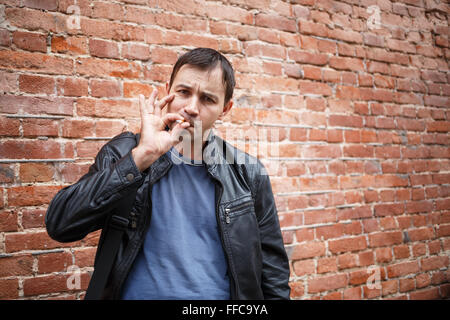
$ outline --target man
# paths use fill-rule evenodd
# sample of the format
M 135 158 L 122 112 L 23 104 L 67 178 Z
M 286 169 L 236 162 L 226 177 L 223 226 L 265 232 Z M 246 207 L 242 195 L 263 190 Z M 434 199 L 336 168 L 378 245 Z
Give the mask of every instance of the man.
M 166 85 L 168 95 L 157 102 L 155 89 L 147 101 L 140 95 L 141 134 L 123 133 L 114 138 L 101 149 L 88 173 L 75 184 L 60 190 L 50 204 L 46 217 L 47 231 L 53 239 L 64 242 L 78 240 L 95 230 L 102 229 L 97 255 L 104 248 L 103 239 L 112 225 L 111 216 L 126 196 L 137 192 L 102 298 L 107 299 L 289 299 L 289 265 L 282 238 L 270 181 L 260 161 L 233 147 L 214 134 L 212 130 L 215 121 L 224 117 L 232 107 L 232 96 L 235 83 L 232 66 L 224 56 L 212 49 L 198 48 L 183 54 L 175 64 L 170 80 Z

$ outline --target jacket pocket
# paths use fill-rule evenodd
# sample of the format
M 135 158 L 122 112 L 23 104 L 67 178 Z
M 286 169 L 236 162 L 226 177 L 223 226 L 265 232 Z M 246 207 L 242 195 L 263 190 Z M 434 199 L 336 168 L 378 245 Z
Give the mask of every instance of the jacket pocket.
M 224 213 L 225 223 L 228 224 L 232 221 L 230 220 L 233 219 L 241 215 L 254 213 L 254 204 L 253 200 L 247 200 L 244 202 L 240 203 L 236 205 L 229 205 L 224 208 Z

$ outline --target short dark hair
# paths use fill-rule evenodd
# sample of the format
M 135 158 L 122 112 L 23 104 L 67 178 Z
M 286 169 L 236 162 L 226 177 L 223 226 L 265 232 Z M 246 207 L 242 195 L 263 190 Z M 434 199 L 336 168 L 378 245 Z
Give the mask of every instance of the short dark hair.
M 205 70 L 209 70 L 215 68 L 219 62 L 222 70 L 222 80 L 225 87 L 225 104 L 232 99 L 235 83 L 234 71 L 230 62 L 222 54 L 215 50 L 210 48 L 196 48 L 185 53 L 180 57 L 178 59 L 173 68 L 169 84 L 170 89 L 178 72 L 181 67 L 186 64 Z

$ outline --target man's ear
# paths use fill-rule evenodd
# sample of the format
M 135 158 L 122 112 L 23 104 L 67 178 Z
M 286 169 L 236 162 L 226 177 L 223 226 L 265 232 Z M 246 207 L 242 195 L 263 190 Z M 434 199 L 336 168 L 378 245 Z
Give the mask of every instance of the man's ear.
M 224 106 L 222 114 L 219 117 L 219 119 L 222 120 L 227 114 L 231 109 L 233 105 L 233 101 L 231 100 Z

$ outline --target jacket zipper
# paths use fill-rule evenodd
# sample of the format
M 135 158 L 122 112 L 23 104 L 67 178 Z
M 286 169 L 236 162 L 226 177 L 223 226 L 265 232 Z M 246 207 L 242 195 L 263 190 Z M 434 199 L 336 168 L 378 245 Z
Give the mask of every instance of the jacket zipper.
M 238 299 L 237 283 L 235 279 L 236 279 L 233 268 L 231 268 L 230 258 L 223 238 L 224 236 L 223 229 L 221 221 L 219 214 L 219 206 L 221 199 L 223 191 L 223 186 L 221 182 L 221 181 L 216 178 L 211 174 L 210 175 L 216 182 L 219 186 L 220 187 L 220 191 L 218 200 L 216 204 L 216 219 L 219 227 L 220 233 L 220 237 L 223 249 L 224 249 L 230 271 L 230 280 L 231 284 L 234 289 L 234 299 Z M 230 299 L 233 299 L 233 295 L 231 295 Z M 229 221 L 229 216 L 228 219 Z
M 225 208 L 225 220 L 228 225 L 230 222 L 230 217 L 234 215 L 235 214 L 231 214 L 231 210 L 237 211 L 243 208 L 249 207 L 252 205 L 252 201 L 248 201 L 246 202 L 241 204 L 230 208 Z

